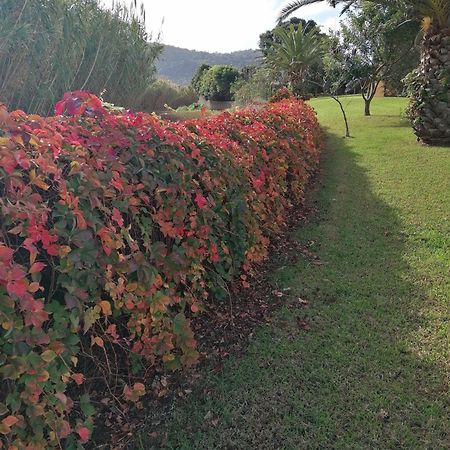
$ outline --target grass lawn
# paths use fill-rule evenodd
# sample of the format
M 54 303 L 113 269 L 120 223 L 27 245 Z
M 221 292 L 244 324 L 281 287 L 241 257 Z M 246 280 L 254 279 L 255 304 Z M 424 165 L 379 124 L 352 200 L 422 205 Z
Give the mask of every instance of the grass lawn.
M 268 449 L 450 449 L 450 398 L 449 393 L 450 339 L 450 148 L 429 148 L 418 145 L 407 122 L 400 118 L 407 104 L 404 99 L 374 99 L 372 117 L 363 117 L 363 101 L 356 96 L 344 99 L 349 115 L 353 139 L 341 139 L 343 128 L 337 104 L 326 98 L 311 101 L 329 135 L 328 150 L 324 156 L 321 188 L 312 194 L 311 202 L 317 203 L 318 214 L 295 232 L 296 239 L 310 246 L 310 251 L 320 258 L 320 265 L 300 255 L 297 264 L 279 268 L 272 276 L 278 288 L 291 288 L 284 310 L 277 314 L 272 326 L 259 330 L 245 356 L 229 359 L 220 375 L 211 375 L 207 382 L 176 408 L 170 427 L 168 447 L 175 449 Z M 135 448 L 150 449 L 153 444 L 143 433 Z M 298 298 L 309 301 L 309 306 L 302 305 Z

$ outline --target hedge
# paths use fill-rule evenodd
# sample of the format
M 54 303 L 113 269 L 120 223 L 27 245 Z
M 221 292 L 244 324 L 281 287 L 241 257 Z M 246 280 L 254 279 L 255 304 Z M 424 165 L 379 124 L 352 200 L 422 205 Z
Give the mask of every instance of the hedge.
M 134 374 L 163 362 L 170 370 L 195 364 L 199 357 L 191 325 L 207 302 L 221 301 L 228 282 L 237 279 L 247 287 L 250 268 L 267 257 L 270 238 L 283 227 L 289 207 L 303 200 L 305 186 L 320 159 L 321 135 L 313 109 L 300 101 L 290 98 L 257 110 L 247 110 L 184 123 L 165 122 L 153 115 L 108 109 L 94 95 L 74 91 L 56 105 L 56 117 L 29 116 L 18 110 L 9 115 L 0 132 L 0 206 L 1 210 L 0 265 L 0 447 L 15 449 L 81 448 L 92 436 L 95 412 L 89 400 L 89 379 L 94 364 L 97 373 L 121 400 L 138 402 L 147 390 Z M 130 375 L 119 378 L 110 365 L 114 364 Z

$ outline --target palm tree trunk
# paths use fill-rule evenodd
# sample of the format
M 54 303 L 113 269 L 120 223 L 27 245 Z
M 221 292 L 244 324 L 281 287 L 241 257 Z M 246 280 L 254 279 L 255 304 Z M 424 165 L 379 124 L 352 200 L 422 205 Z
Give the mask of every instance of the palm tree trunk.
M 435 145 L 450 145 L 450 29 L 441 29 L 433 28 L 428 31 L 423 40 L 421 62 L 417 76 L 412 85 L 413 91 L 411 113 L 414 131 L 418 138 L 425 143 Z

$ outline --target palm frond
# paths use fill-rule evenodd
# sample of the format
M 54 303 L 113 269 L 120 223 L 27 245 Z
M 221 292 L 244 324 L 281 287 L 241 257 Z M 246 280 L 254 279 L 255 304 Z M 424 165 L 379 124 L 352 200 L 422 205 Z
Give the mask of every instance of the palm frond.
M 323 2 L 326 0 L 300 0 L 292 2 L 282 9 L 278 17 L 278 23 L 280 23 L 287 19 L 290 15 L 302 7 L 317 3 Z M 343 3 L 343 8 L 340 14 L 341 15 L 345 14 L 350 8 L 358 2 L 358 0 L 327 0 L 328 4 L 333 7 L 336 7 L 338 4 Z
M 408 3 L 412 10 L 420 19 L 429 18 L 432 23 L 436 24 L 441 27 L 450 26 L 450 0 L 407 0 L 407 5 Z
M 312 4 L 321 2 L 324 0 L 299 0 L 290 3 L 285 7 L 282 9 L 279 15 L 278 20 L 279 23 L 283 22 L 289 16 L 294 12 L 303 7 Z
M 357 0 L 349 0 L 345 2 L 345 4 L 342 9 L 340 13 L 341 16 L 348 12 L 352 6 L 356 4 L 357 2 Z

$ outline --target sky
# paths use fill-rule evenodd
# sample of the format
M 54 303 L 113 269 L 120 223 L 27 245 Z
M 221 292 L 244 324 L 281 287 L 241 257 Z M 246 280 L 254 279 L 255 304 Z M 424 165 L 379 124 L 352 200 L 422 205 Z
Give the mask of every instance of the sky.
M 258 48 L 259 35 L 275 26 L 277 17 L 282 7 L 287 4 L 290 0 L 140 0 L 145 5 L 147 21 L 147 27 L 154 37 L 160 34 L 160 40 L 163 44 L 176 46 L 193 50 L 213 52 L 229 52 L 254 48 Z M 328 6 L 324 2 L 301 8 L 295 15 L 305 19 L 314 19 L 326 31 L 330 28 L 337 29 L 339 22 L 339 11 Z M 106 6 L 110 6 L 113 0 L 102 0 Z

